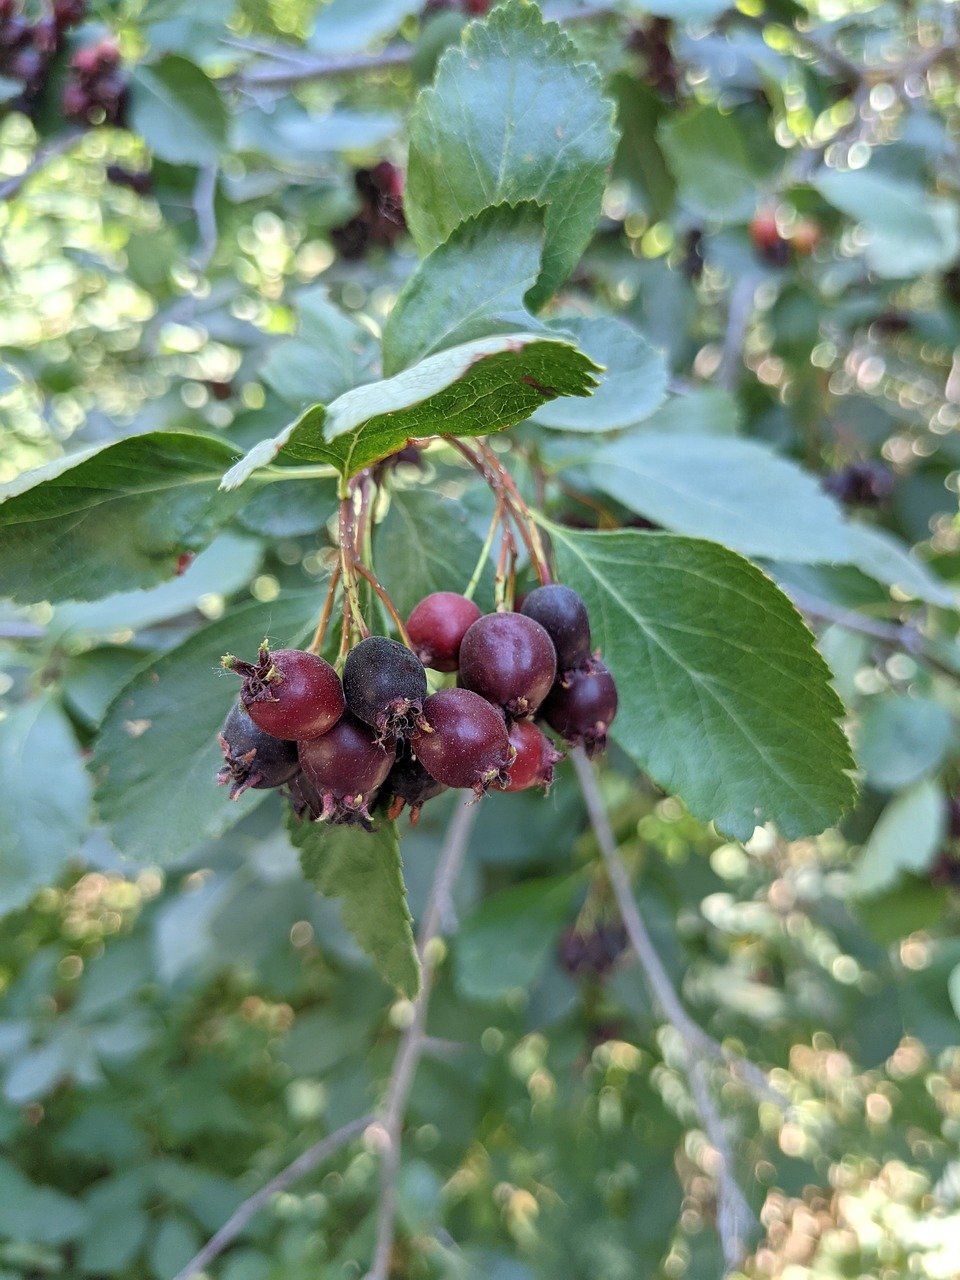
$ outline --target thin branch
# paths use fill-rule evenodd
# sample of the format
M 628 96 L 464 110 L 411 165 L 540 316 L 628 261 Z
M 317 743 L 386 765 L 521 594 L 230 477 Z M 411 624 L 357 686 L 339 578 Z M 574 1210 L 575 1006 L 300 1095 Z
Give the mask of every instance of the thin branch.
M 461 869 L 478 811 L 478 805 L 461 803 L 453 814 L 438 861 L 429 901 L 419 930 L 418 945 L 422 967 L 421 988 L 414 1005 L 412 1018 L 401 1039 L 393 1065 L 378 1135 L 383 1146 L 376 1240 L 373 1262 L 365 1280 L 388 1280 L 394 1239 L 403 1118 L 418 1064 L 428 1042 L 424 1030 L 440 949 L 436 944 L 452 916 L 452 890 Z
M 247 1225 L 272 1198 L 315 1169 L 367 1129 L 374 1117 L 366 1115 L 345 1125 L 327 1137 L 310 1147 L 253 1195 L 243 1202 L 220 1229 L 177 1275 L 173 1280 L 187 1280 L 202 1270 L 240 1235 Z
M 72 129 L 66 131 L 38 149 L 33 159 L 21 173 L 0 182 L 0 201 L 6 201 L 17 195 L 25 183 L 45 167 L 51 160 L 63 155 L 82 137 L 85 131 L 81 129 Z
M 742 366 L 742 354 L 754 302 L 758 281 L 752 274 L 747 274 L 736 281 L 730 292 L 726 327 L 721 358 L 716 374 L 717 384 L 729 392 L 735 390 Z
M 193 194 L 193 203 L 198 229 L 198 237 L 193 256 L 193 265 L 201 275 L 209 265 L 216 251 L 219 235 L 216 217 L 216 196 L 218 177 L 218 165 L 214 163 L 203 167 L 199 170 Z

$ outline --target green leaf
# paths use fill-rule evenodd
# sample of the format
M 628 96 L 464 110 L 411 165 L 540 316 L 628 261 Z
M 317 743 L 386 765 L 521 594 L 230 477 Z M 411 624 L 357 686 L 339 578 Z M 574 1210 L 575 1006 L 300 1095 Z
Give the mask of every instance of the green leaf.
M 588 470 L 593 483 L 627 508 L 677 532 L 718 541 L 746 555 L 801 562 L 842 562 L 850 559 L 848 525 L 836 503 L 823 490 L 816 478 L 756 441 L 720 436 L 674 435 L 642 430 L 602 447 Z
M 424 596 L 436 591 L 462 592 L 479 557 L 483 541 L 468 524 L 468 513 L 462 504 L 425 488 L 392 491 L 389 513 L 377 530 L 375 542 L 375 564 L 381 581 L 405 617 Z M 493 568 L 488 563 L 480 591 L 480 598 L 492 599 Z
M 864 573 L 882 583 L 895 587 L 905 595 L 933 604 L 954 608 L 958 605 L 955 592 L 932 572 L 928 567 L 892 534 L 885 530 L 853 521 L 849 526 L 851 545 L 850 561 Z
M 612 103 L 604 97 L 598 70 L 579 61 L 575 46 L 555 23 L 544 23 L 537 7 L 522 0 L 506 0 L 483 21 L 467 26 L 460 47 L 448 50 L 440 60 L 434 86 L 422 92 L 411 115 L 409 161 L 405 205 L 408 225 L 422 254 L 437 248 L 463 220 L 492 205 L 532 200 L 545 207 L 545 243 L 540 277 L 530 297 L 531 307 L 540 307 L 570 274 L 589 241 L 599 215 L 607 168 L 612 160 L 616 140 Z
M 12 709 L 0 723 L 0 775 L 4 780 L 0 793 L 0 914 L 25 905 L 38 889 L 57 880 L 65 865 L 78 854 L 89 830 L 90 781 L 84 769 L 79 747 L 66 718 L 54 698 L 47 695 Z
M 33 1184 L 11 1163 L 0 1159 L 0 1237 L 6 1242 L 14 1242 L 57 1245 L 79 1238 L 87 1227 L 88 1216 L 84 1208 L 75 1200 L 52 1188 Z
M 373 834 L 357 828 L 299 821 L 291 816 L 287 823 L 291 840 L 300 853 L 304 876 L 326 897 L 339 898 L 343 923 L 374 962 L 383 979 L 412 999 L 419 989 L 419 963 L 415 949 L 402 871 L 400 848 L 395 824 L 381 819 Z
M 149 1265 L 155 1280 L 172 1280 L 186 1266 L 200 1247 L 201 1241 L 195 1226 L 178 1216 L 168 1216 L 161 1221 L 149 1249 Z
M 560 579 L 581 593 L 589 609 L 597 642 L 618 683 L 621 710 L 611 732 L 620 745 L 663 787 L 678 794 L 696 816 L 743 840 L 760 824 L 773 821 L 788 839 L 811 834 L 834 822 L 853 797 L 851 752 L 838 721 L 844 709 L 829 683 L 830 673 L 794 606 L 759 569 L 722 546 L 693 539 L 637 532 L 583 533 L 549 524 Z
M 330 0 L 319 10 L 309 42 L 311 48 L 324 55 L 351 53 L 364 48 L 373 42 L 396 31 L 406 17 L 421 10 L 424 0 Z
M 937 770 L 952 744 L 953 734 L 951 715 L 948 709 L 931 698 L 892 695 L 872 698 L 865 708 L 857 735 L 857 757 L 871 786 L 884 791 L 898 790 Z
M 761 177 L 748 150 L 742 130 L 733 116 L 722 114 L 716 107 L 699 105 L 690 107 L 666 121 L 659 130 L 659 140 L 684 201 L 697 214 L 713 221 L 734 221 L 747 218 L 754 210 L 759 195 Z
M 401 292 L 385 326 L 383 337 L 383 369 L 388 376 L 439 350 L 492 334 L 522 331 L 537 327 L 523 300 L 538 276 L 544 236 L 544 210 L 530 202 L 516 205 L 501 204 L 485 209 L 461 223 L 444 243 L 435 248 L 420 265 Z
M 219 493 L 218 486 L 223 470 L 237 454 L 225 441 L 197 434 L 152 432 L 66 458 L 19 478 L 0 503 L 0 594 L 24 601 L 99 599 L 114 592 L 151 586 L 175 575 L 182 555 L 201 551 L 244 499 L 240 495 Z
M 608 317 L 594 319 L 564 318 L 558 322 L 564 331 L 571 333 L 580 349 L 605 370 L 597 391 L 586 401 L 565 398 L 550 402 L 536 411 L 532 419 L 541 425 L 565 431 L 598 432 L 619 430 L 636 424 L 653 412 L 664 399 L 667 385 L 667 369 L 662 357 L 630 324 Z
M 569 916 L 572 892 L 571 880 L 537 879 L 514 886 L 490 897 L 463 923 L 457 934 L 455 948 L 455 979 L 458 990 L 468 999 L 491 1001 L 504 999 L 517 990 L 528 991 L 539 976 L 556 944 L 562 925 Z
M 855 893 L 864 896 L 874 895 L 892 887 L 904 873 L 923 873 L 928 867 L 940 846 L 945 832 L 945 804 L 942 790 L 935 780 L 924 780 L 897 796 L 884 810 L 863 847 L 854 878 Z
M 227 117 L 222 99 L 215 85 L 196 64 L 176 54 L 167 54 L 155 63 L 138 65 L 131 74 L 130 129 L 142 136 L 155 155 L 173 164 L 201 166 L 217 164 L 226 141 Z
M 92 762 L 101 817 L 110 827 L 116 847 L 138 861 L 162 863 L 229 829 L 264 798 L 265 792 L 249 791 L 235 802 L 214 781 L 222 761 L 215 735 L 239 692 L 239 680 L 218 667 L 223 653 L 252 654 L 265 634 L 277 645 L 302 643 L 308 636 L 319 611 L 321 591 L 315 592 L 286 592 L 271 604 L 249 603 L 204 627 L 142 669 L 118 695 L 106 715 Z
M 735 399 L 728 392 L 714 388 L 705 388 L 685 394 L 672 396 L 640 424 L 639 430 L 661 433 L 726 436 L 737 435 L 741 427 L 741 410 Z
M 281 340 L 272 348 L 261 369 L 261 377 L 286 402 L 299 410 L 318 402 L 328 403 L 344 392 L 370 380 L 376 355 L 376 343 L 370 333 L 330 302 L 325 287 L 316 287 L 300 293 L 297 300 L 298 327 L 296 335 Z
M 596 384 L 594 363 L 567 340 L 528 334 L 483 338 L 433 355 L 394 377 L 347 391 L 329 406 L 315 405 L 277 436 L 259 443 L 223 477 L 223 489 L 233 490 L 243 483 L 256 469 L 275 460 L 331 464 L 347 478 L 403 447 L 411 437 L 486 435 L 523 421 L 539 404 L 558 395 L 588 395 Z

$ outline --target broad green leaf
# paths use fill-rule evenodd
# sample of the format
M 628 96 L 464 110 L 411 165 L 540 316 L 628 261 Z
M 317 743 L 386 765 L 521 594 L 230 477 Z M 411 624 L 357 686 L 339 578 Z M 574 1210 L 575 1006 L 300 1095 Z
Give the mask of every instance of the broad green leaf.
M 265 634 L 276 646 L 301 643 L 308 637 L 322 600 L 322 587 L 316 592 L 287 592 L 270 604 L 252 603 L 232 610 L 223 618 L 204 627 L 142 669 L 118 695 L 106 715 L 91 766 L 97 781 L 97 799 L 101 817 L 109 825 L 116 847 L 136 861 L 162 863 L 229 829 L 264 798 L 265 792 L 249 791 L 235 802 L 214 781 L 222 760 L 215 735 L 239 691 L 239 679 L 218 668 L 223 653 L 253 654 Z
M 534 984 L 556 945 L 563 923 L 569 917 L 572 889 L 571 882 L 539 879 L 513 886 L 485 900 L 475 912 L 463 922 L 456 936 L 454 969 L 457 988 L 468 999 L 492 1001 L 505 998 L 518 989 L 526 991 Z
M 758 442 L 732 437 L 663 433 L 643 429 L 598 449 L 588 471 L 594 484 L 629 509 L 675 532 L 712 539 L 747 555 L 801 562 L 842 562 L 850 559 L 848 525 L 836 503 L 825 493 L 816 478 Z
M 337 511 L 337 487 L 335 479 L 331 478 L 276 480 L 257 489 L 252 489 L 237 518 L 239 524 L 255 533 L 271 538 L 296 538 L 320 530 Z
M 148 1252 L 150 1268 L 155 1280 L 172 1280 L 190 1261 L 196 1253 L 202 1242 L 194 1225 L 179 1216 L 170 1215 L 162 1219 L 156 1231 Z
M 862 572 L 882 583 L 895 587 L 906 595 L 933 604 L 949 607 L 957 607 L 957 599 L 954 591 L 892 534 L 885 530 L 853 521 L 849 527 L 849 536 L 852 544 L 850 559 Z
M 813 184 L 830 204 L 861 224 L 866 236 L 865 259 L 872 270 L 884 278 L 902 279 L 947 267 L 960 254 L 960 215 L 954 200 L 939 196 L 894 174 L 885 174 L 869 168 L 849 171 L 821 170 Z
M 598 432 L 619 430 L 636 424 L 653 412 L 664 399 L 667 385 L 667 370 L 663 357 L 631 326 L 610 316 L 595 319 L 563 318 L 557 323 L 573 336 L 579 349 L 605 370 L 598 388 L 588 400 L 564 398 L 550 402 L 536 411 L 532 419 L 541 425 L 565 431 Z
M 242 496 L 217 492 L 223 470 L 237 454 L 224 440 L 186 433 L 154 432 L 119 441 L 63 460 L 20 478 L 0 503 L 0 593 L 22 601 L 99 599 L 115 592 L 151 586 L 175 575 L 183 555 L 201 551 L 242 502 Z
M 299 410 L 317 402 L 328 403 L 347 390 L 370 380 L 373 375 L 376 343 L 370 333 L 330 302 L 325 288 L 315 287 L 300 294 L 297 301 L 298 326 L 296 335 L 280 340 L 271 350 L 261 369 L 261 377 L 286 402 Z
M 142 137 L 155 155 L 172 164 L 203 166 L 217 164 L 226 139 L 227 116 L 222 98 L 212 82 L 196 64 L 176 54 L 167 54 L 155 63 L 138 65 L 131 74 L 130 128 Z
M 78 1202 L 52 1187 L 34 1185 L 13 1164 L 2 1158 L 0 1162 L 0 1237 L 7 1243 L 29 1243 L 58 1245 L 81 1237 L 88 1224 L 88 1214 Z
M 614 738 L 662 787 L 679 794 L 693 813 L 739 839 L 747 838 L 757 825 L 773 821 L 788 839 L 811 834 L 833 823 L 853 798 L 851 752 L 838 721 L 844 709 L 830 685 L 830 673 L 794 606 L 759 569 L 722 546 L 694 539 L 647 532 L 584 533 L 549 524 L 560 579 L 582 594 L 590 612 L 596 640 L 617 681 L 621 707 L 612 731 Z
M 390 510 L 377 530 L 374 552 L 376 569 L 381 581 L 405 617 L 425 595 L 437 591 L 462 592 L 479 557 L 482 541 L 468 522 L 468 513 L 462 504 L 425 488 L 392 491 Z M 479 604 L 492 599 L 492 570 L 488 563 L 479 595 Z
M 538 327 L 523 301 L 539 272 L 544 233 L 544 210 L 530 202 L 517 205 L 500 204 L 486 209 L 457 226 L 446 241 L 433 250 L 419 266 L 401 292 L 383 331 L 383 372 L 387 377 L 435 352 L 488 334 L 516 332 Z
M 0 723 L 0 839 L 0 914 L 27 904 L 38 889 L 57 880 L 66 864 L 78 855 L 89 830 L 90 780 L 84 769 L 79 747 L 64 714 L 53 697 L 47 695 L 13 708 Z
M 327 407 L 315 405 L 277 436 L 260 442 L 223 477 L 223 489 L 234 490 L 259 468 L 279 458 L 283 461 L 332 464 L 347 478 L 403 447 L 413 437 L 486 435 L 521 422 L 540 404 L 559 395 L 587 395 L 596 384 L 594 363 L 569 341 L 527 333 L 480 339 L 433 355 L 391 378 L 347 391 Z
M 741 428 L 741 410 L 735 399 L 728 392 L 714 388 L 703 388 L 684 394 L 672 396 L 641 423 L 639 429 L 661 433 L 726 436 L 737 435 Z
M 714 106 L 697 105 L 688 108 L 666 121 L 659 130 L 659 140 L 684 202 L 699 215 L 712 220 L 727 221 L 745 219 L 753 212 L 760 190 L 761 175 L 757 171 L 741 129 L 733 116 L 723 114 Z
M 936 780 L 924 780 L 899 795 L 885 808 L 862 849 L 854 878 L 855 893 L 865 896 L 873 895 L 892 887 L 902 875 L 907 873 L 922 874 L 928 867 L 943 839 L 945 828 L 945 805 L 942 790 Z
M 77 719 L 91 728 L 99 725 L 109 705 L 120 690 L 149 659 L 149 655 L 142 649 L 131 647 L 110 646 L 90 650 L 70 658 L 64 669 L 62 679 L 62 693 L 66 706 Z
M 355 827 L 333 826 L 315 822 L 300 822 L 291 817 L 287 823 L 292 843 L 299 849 L 304 875 L 323 896 L 339 899 L 343 923 L 371 958 L 383 979 L 412 999 L 419 989 L 419 962 L 416 955 L 402 871 L 400 848 L 395 824 L 380 819 L 373 834 Z
M 589 241 L 599 215 L 607 168 L 612 160 L 616 139 L 611 101 L 604 97 L 598 70 L 581 62 L 574 45 L 555 23 L 544 23 L 537 7 L 519 0 L 506 0 L 483 21 L 467 26 L 460 47 L 446 51 L 440 61 L 434 86 L 420 94 L 410 120 L 410 148 L 405 207 L 408 225 L 423 255 L 438 247 L 463 220 L 494 204 L 534 201 L 546 208 L 544 253 L 540 275 L 529 302 L 540 307 L 569 275 Z
M 937 770 L 952 744 L 953 732 L 951 715 L 946 707 L 930 698 L 901 695 L 875 696 L 866 705 L 856 737 L 856 755 L 870 785 L 884 791 L 898 790 Z
M 311 48 L 324 55 L 351 53 L 364 48 L 374 41 L 394 33 L 406 17 L 422 9 L 424 0 L 330 0 L 319 10 L 309 42 Z

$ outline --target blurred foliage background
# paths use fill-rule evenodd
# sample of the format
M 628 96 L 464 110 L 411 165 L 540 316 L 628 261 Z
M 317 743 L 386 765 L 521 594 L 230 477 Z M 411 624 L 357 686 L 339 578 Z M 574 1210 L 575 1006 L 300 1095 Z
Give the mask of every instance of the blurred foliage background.
M 786 1117 L 731 1078 L 721 1090 L 743 1185 L 761 1223 L 746 1274 L 791 1279 L 960 1275 L 960 978 L 956 614 L 960 311 L 960 219 L 957 207 L 958 38 L 954 5 L 675 0 L 621 3 L 554 6 L 562 26 L 602 71 L 624 129 L 597 233 L 562 301 L 570 312 L 618 315 L 664 354 L 673 394 L 647 425 L 761 442 L 808 468 L 878 538 L 854 565 L 763 562 L 807 612 L 847 705 L 863 784 L 859 804 L 840 829 L 788 845 L 765 827 L 741 845 L 696 822 L 613 750 L 602 780 L 622 851 L 668 970 L 700 1025 L 763 1065 L 791 1103 Z M 342 928 L 337 908 L 306 887 L 271 798 L 218 839 L 184 848 L 166 867 L 132 866 L 91 819 L 82 759 L 114 695 L 142 664 L 244 601 L 264 605 L 323 578 L 333 490 L 261 491 L 183 574 L 164 586 L 92 603 L 0 608 L 1 782 L 0 847 L 0 1276 L 173 1277 L 238 1205 L 312 1140 L 371 1109 L 385 1078 L 406 1013 Z M 328 393 L 331 302 L 376 334 L 416 260 L 392 185 L 404 168 L 408 106 L 479 4 L 302 0 L 100 0 L 78 15 L 32 101 L 6 49 L 0 83 L 0 481 L 88 446 L 161 427 L 212 432 L 246 448 Z M 460 926 L 431 1004 L 428 1048 L 409 1107 L 395 1275 L 588 1280 L 719 1276 L 711 1147 L 698 1128 L 672 1030 L 662 1026 L 613 921 L 581 803 L 566 765 L 550 798 L 493 795 L 484 803 L 456 903 Z M 371 1248 L 378 1159 L 360 1144 L 273 1201 L 211 1270 L 224 1280 L 362 1276 Z M 127 124 L 64 119 L 62 95 L 76 51 L 110 36 L 118 42 Z M 674 523 L 661 506 L 601 491 L 583 476 L 554 514 L 574 524 Z M 451 806 L 447 796 L 403 840 L 404 871 L 418 915 Z M 398 472 L 401 484 L 437 483 L 481 533 L 486 521 L 446 456 Z M 604 954 L 571 953 L 576 922 L 609 938 Z M 400 600 L 411 566 L 400 551 L 382 571 Z M 574 446 L 555 436 L 547 458 Z

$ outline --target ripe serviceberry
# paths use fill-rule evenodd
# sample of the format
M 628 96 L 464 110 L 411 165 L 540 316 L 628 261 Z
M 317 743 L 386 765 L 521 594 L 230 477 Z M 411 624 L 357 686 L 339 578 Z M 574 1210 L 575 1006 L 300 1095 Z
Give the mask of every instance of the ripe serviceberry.
M 237 702 L 228 714 L 218 737 L 225 763 L 217 775 L 219 785 L 230 785 L 230 799 L 236 799 L 248 789 L 271 789 L 289 781 L 300 771 L 296 743 L 273 737 L 255 724 L 241 704 Z
M 352 714 L 375 729 L 381 739 L 409 736 L 422 726 L 423 703 L 427 696 L 426 673 L 418 657 L 404 645 L 383 636 L 371 636 L 362 641 L 348 654 L 343 671 L 343 685 L 347 706 Z
M 570 974 L 583 974 L 601 977 L 610 971 L 628 945 L 628 939 L 622 923 L 602 922 L 591 931 L 583 932 L 574 927 L 566 931 L 561 937 L 558 947 L 558 958 L 562 967 Z
M 503 612 L 483 616 L 469 628 L 460 646 L 460 681 L 464 687 L 503 707 L 512 717 L 533 715 L 550 690 L 557 675 L 557 656 L 550 636 L 538 622 L 524 614 Z
M 413 735 L 412 746 L 415 754 L 430 775 L 437 781 L 454 788 L 472 788 L 479 797 L 492 785 L 502 788 L 508 783 L 507 771 L 513 755 L 503 717 L 493 705 L 478 694 L 467 689 L 443 689 L 429 697 L 424 705 L 424 716 L 431 729 Z
M 386 779 L 394 762 L 396 753 L 395 744 L 382 744 L 368 727 L 347 712 L 327 734 L 299 743 L 300 765 L 307 780 L 318 791 L 321 799 L 320 820 L 336 823 L 357 822 L 364 826 L 370 825 L 369 805 L 377 790 Z
M 508 768 L 508 784 L 504 789 L 509 792 L 517 792 L 536 786 L 548 791 L 553 782 L 555 764 L 563 758 L 562 753 L 558 752 L 537 726 L 528 720 L 518 720 L 508 730 L 509 743 L 517 754 Z
M 582 745 L 590 756 L 605 750 L 608 729 L 616 714 L 618 703 L 616 685 L 609 671 L 601 661 L 593 659 L 589 667 L 568 672 L 558 681 L 541 707 L 541 717 L 571 746 Z
M 454 592 L 436 592 L 427 596 L 416 605 L 407 620 L 406 627 L 413 648 L 423 665 L 437 671 L 448 673 L 458 670 L 460 645 L 469 627 L 482 616 L 480 608 L 471 600 Z
M 591 636 L 589 619 L 585 603 L 579 595 L 570 588 L 559 584 L 548 584 L 531 590 L 523 600 L 521 612 L 539 623 L 546 630 L 555 648 L 558 671 L 562 672 L 588 664 L 591 654 Z
M 423 804 L 446 790 L 446 786 L 433 778 L 410 750 L 406 743 L 399 747 L 397 759 L 383 787 L 383 792 L 388 798 L 387 817 L 392 820 L 399 817 L 406 805 L 410 807 L 410 825 L 417 825 Z
M 865 460 L 852 463 L 829 475 L 823 481 L 824 488 L 842 503 L 851 506 L 878 507 L 892 495 L 895 481 L 894 473 L 881 462 Z
M 789 244 L 780 234 L 775 214 L 769 210 L 761 210 L 756 213 L 749 225 L 749 233 L 752 241 L 761 256 L 772 265 L 780 267 L 785 266 L 789 260 Z
M 255 723 L 278 738 L 301 740 L 316 737 L 329 731 L 343 714 L 345 703 L 341 680 L 331 665 L 319 656 L 299 650 L 283 649 L 270 652 L 265 641 L 260 649 L 257 662 L 252 664 L 225 654 L 221 666 L 243 677 L 241 701 Z

